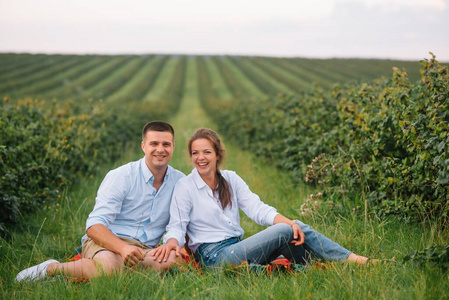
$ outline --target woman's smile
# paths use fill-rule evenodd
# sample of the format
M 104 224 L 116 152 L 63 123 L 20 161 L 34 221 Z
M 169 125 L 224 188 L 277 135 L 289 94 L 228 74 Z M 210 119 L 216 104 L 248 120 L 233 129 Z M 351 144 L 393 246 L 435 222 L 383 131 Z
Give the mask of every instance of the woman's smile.
M 205 176 L 207 177 L 211 176 L 215 176 L 217 165 L 217 161 L 219 158 L 216 154 L 215 150 L 210 140 L 204 139 L 197 139 L 192 143 L 191 156 L 192 162 L 202 177 Z

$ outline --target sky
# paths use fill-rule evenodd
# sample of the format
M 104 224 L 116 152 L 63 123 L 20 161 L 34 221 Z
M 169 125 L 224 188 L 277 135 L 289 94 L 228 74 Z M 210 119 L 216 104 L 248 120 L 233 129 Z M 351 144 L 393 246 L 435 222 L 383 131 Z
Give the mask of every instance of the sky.
M 233 55 L 322 58 L 370 58 L 410 60 L 417 61 L 429 57 L 432 51 L 440 61 L 449 62 L 449 0 L 277 0 L 273 1 L 253 0 L 109 0 L 0 0 L 0 52 L 84 54 L 157 54 Z

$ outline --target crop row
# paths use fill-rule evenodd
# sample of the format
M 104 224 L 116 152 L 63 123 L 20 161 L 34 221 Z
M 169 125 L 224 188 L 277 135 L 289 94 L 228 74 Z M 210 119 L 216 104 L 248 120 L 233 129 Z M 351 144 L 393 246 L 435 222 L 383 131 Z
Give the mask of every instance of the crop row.
M 102 56 L 26 55 L 0 54 L 0 77 L 2 81 L 0 93 L 13 98 L 35 97 L 64 99 L 69 98 L 88 98 L 137 99 L 151 93 L 155 81 L 169 61 L 179 58 L 172 56 Z M 351 80 L 369 80 L 390 74 L 393 66 L 407 66 L 412 80 L 419 78 L 418 68 L 415 63 L 405 62 L 366 60 L 344 60 L 338 59 L 318 60 L 314 59 L 251 57 L 215 56 L 211 57 L 196 57 L 195 59 L 205 59 L 210 70 L 217 79 L 216 73 L 220 73 L 220 79 L 226 84 L 226 91 L 232 94 L 234 98 L 261 98 L 279 93 L 296 94 L 315 85 L 323 87 L 329 87 L 336 83 Z
M 128 60 L 123 64 L 121 68 L 104 77 L 99 79 L 96 84 L 85 90 L 78 98 L 83 98 L 104 99 L 112 95 L 120 89 L 122 85 L 124 85 L 131 80 L 136 73 L 143 67 L 150 57 L 143 59 L 139 57 L 135 57 Z
M 78 63 L 80 58 L 72 57 L 73 58 L 59 59 L 50 59 L 44 60 L 44 64 L 33 65 L 29 67 L 21 69 L 16 69 L 16 72 L 12 72 L 8 74 L 8 78 L 3 79 L 3 83 L 1 87 L 1 92 L 9 92 L 27 87 L 34 82 L 46 80 L 47 78 L 51 78 L 62 70 L 69 68 Z
M 128 59 L 125 57 L 115 57 L 115 58 L 106 60 L 105 62 L 92 69 L 86 74 L 82 74 L 71 81 L 67 82 L 63 85 L 58 88 L 48 91 L 41 96 L 47 98 L 60 97 L 65 99 L 70 98 L 77 98 L 85 93 L 84 92 L 104 78 L 108 76 L 113 72 L 123 66 Z
M 123 56 L 112 57 L 98 56 L 94 58 L 80 56 L 65 61 L 79 61 L 78 65 L 64 69 L 59 73 L 71 79 L 64 84 L 57 84 L 62 78 L 55 77 L 39 80 L 56 69 L 50 67 L 25 78 L 31 78 L 21 92 L 35 98 L 42 99 L 46 94 L 47 100 L 21 100 L 19 95 L 15 100 L 3 95 L 0 106 L 0 233 L 4 234 L 9 226 L 30 212 L 50 206 L 61 200 L 61 193 L 68 183 L 74 183 L 80 176 L 89 176 L 97 172 L 98 166 L 117 159 L 127 144 L 138 145 L 141 126 L 151 120 L 168 118 L 176 112 L 183 94 L 186 64 L 186 58 L 177 59 L 168 78 L 169 84 L 164 86 L 159 98 L 149 103 L 139 100 L 150 91 L 170 56 L 127 57 Z M 129 86 L 133 90 L 112 102 L 109 96 L 117 95 L 123 86 Z M 33 97 L 33 92 L 40 91 L 39 97 Z M 100 97 L 108 97 L 103 102 Z
M 54 63 L 60 62 L 64 60 L 70 59 L 70 56 L 55 55 L 50 56 L 46 55 L 39 55 L 35 56 L 31 55 L 0 55 L 0 64 L 2 71 L 0 78 L 2 81 L 7 80 L 13 80 L 19 77 L 24 77 L 39 70 L 42 66 L 46 64 L 48 65 Z
M 74 57 L 62 61 L 49 67 L 35 71 L 35 73 L 29 76 L 21 78 L 18 80 L 14 81 L 14 86 L 4 92 L 2 95 L 12 97 L 37 97 L 66 85 L 73 79 L 78 77 L 93 68 L 99 65 L 105 61 L 105 58 L 100 58 L 100 57 L 93 59 L 89 57 Z
M 62 64 L 60 63 L 75 61 L 77 57 L 69 57 L 57 56 L 53 57 L 51 56 L 49 57 L 45 57 L 41 60 L 40 60 L 35 64 L 30 65 L 26 65 L 20 68 L 16 68 L 10 71 L 6 71 L 2 74 L 0 79 L 5 83 L 1 90 L 12 90 L 17 88 L 15 84 L 20 83 L 27 84 L 21 81 L 22 78 L 27 78 L 28 82 L 33 80 L 31 79 L 37 75 L 37 73 L 39 77 L 39 71 L 50 69 L 55 65 Z M 65 65 L 69 68 L 70 63 Z M 80 59 L 80 57 L 77 58 Z
M 203 104 L 217 120 L 223 131 L 239 137 L 243 146 L 257 145 L 257 154 L 284 153 L 286 159 L 279 159 L 280 164 L 298 176 L 304 163 L 322 151 L 334 155 L 333 149 L 352 135 L 338 126 L 351 118 L 340 116 L 342 102 L 317 89 L 309 88 L 314 85 L 329 86 L 336 81 L 370 75 L 379 63 L 367 61 L 363 67 L 343 67 L 340 60 L 311 60 L 228 56 L 196 57 L 159 55 L 141 56 L 61 56 L 0 54 L 0 68 L 2 101 L 0 175 L 2 215 L 0 223 L 13 223 L 22 212 L 31 211 L 58 197 L 58 191 L 78 173 L 89 174 L 101 161 L 110 160 L 118 145 L 131 140 L 142 124 L 152 118 L 164 119 L 176 112 L 183 96 L 188 61 L 195 63 L 198 71 L 199 95 Z M 364 119 L 364 109 L 355 117 L 351 129 Z M 27 172 L 35 178 L 33 185 L 22 180 Z M 332 75 L 327 74 L 332 68 L 340 70 Z M 272 96 L 279 93 L 285 94 L 277 100 Z M 19 99 L 47 99 L 43 102 Z M 382 91 L 376 86 L 373 95 Z M 301 92 L 308 89 L 307 95 Z M 56 183 L 52 188 L 50 182 Z
M 241 145 L 250 149 L 257 154 L 270 158 L 280 167 L 291 172 L 293 178 L 318 185 L 323 191 L 325 200 L 337 202 L 341 201 L 354 207 L 364 205 L 380 215 L 393 214 L 408 219 L 432 219 L 447 220 L 449 209 L 449 115 L 449 72 L 447 67 L 441 66 L 434 58 L 422 61 L 423 80 L 413 83 L 406 73 L 396 69 L 391 78 L 376 80 L 370 83 L 355 83 L 335 86 L 332 90 L 325 92 L 320 89 L 313 89 L 298 96 L 282 94 L 275 99 L 263 99 L 256 101 L 236 101 L 231 105 L 213 110 L 216 98 L 203 96 L 203 101 L 223 133 Z M 214 95 L 211 91 L 205 90 L 204 94 Z M 203 76 L 202 83 L 207 83 Z

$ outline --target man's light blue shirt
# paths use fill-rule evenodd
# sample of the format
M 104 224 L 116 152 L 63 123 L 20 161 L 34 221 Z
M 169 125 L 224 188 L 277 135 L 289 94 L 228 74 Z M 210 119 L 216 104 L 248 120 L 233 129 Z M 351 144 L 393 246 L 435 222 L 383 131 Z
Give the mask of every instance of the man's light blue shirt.
M 172 195 L 176 182 L 185 175 L 181 172 L 169 166 L 168 167 L 163 183 L 157 191 L 153 186 L 154 177 L 145 162 L 145 157 L 137 161 L 129 163 L 112 170 L 107 174 L 99 188 L 94 209 L 90 214 L 86 222 L 86 230 L 92 226 L 98 224 L 102 224 L 118 236 L 130 238 L 137 240 L 151 247 L 155 247 L 161 238 L 169 221 L 169 212 Z M 82 237 L 82 243 L 86 239 L 87 235 Z

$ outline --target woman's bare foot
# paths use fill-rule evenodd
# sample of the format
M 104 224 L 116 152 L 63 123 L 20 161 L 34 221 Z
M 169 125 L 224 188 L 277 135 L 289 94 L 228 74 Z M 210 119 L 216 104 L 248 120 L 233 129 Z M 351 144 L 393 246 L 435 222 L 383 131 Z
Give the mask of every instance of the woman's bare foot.
M 354 254 L 355 253 L 352 253 L 348 256 L 347 261 L 350 262 L 361 264 L 364 264 L 372 260 L 370 260 L 366 257 Z
M 382 264 L 391 262 L 395 262 L 395 259 L 373 259 L 351 253 L 348 257 L 346 261 L 360 264 Z

